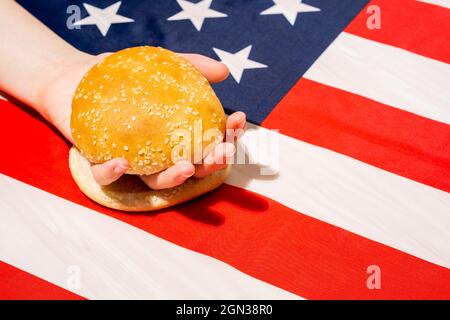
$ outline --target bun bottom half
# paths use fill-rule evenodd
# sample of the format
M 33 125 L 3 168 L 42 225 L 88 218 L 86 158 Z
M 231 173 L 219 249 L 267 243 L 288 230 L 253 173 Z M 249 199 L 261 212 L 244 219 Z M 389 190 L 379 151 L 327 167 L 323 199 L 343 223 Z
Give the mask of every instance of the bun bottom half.
M 113 183 L 107 186 L 101 186 L 95 180 L 92 174 L 89 161 L 82 155 L 77 148 L 72 147 L 69 153 L 69 165 L 72 176 L 78 186 L 85 195 L 94 201 L 106 207 L 118 210 L 134 212 L 139 211 L 151 211 L 169 207 L 189 200 L 208 192 L 218 187 L 222 184 L 229 174 L 231 169 L 230 165 L 226 168 L 218 171 L 204 178 L 191 178 L 181 185 L 173 188 L 160 190 L 151 190 L 138 176 L 126 174 Z

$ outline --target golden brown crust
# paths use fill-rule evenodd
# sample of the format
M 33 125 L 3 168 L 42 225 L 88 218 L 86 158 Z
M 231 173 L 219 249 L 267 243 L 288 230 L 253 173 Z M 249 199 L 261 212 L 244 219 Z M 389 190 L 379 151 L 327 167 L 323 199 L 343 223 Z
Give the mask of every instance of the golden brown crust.
M 84 194 L 96 202 L 104 206 L 115 209 L 125 211 L 148 211 L 161 209 L 184 202 L 210 191 L 216 188 L 222 184 L 230 172 L 230 166 L 201 179 L 191 178 L 181 185 L 174 188 L 161 190 L 150 190 L 136 175 L 126 175 L 110 185 L 106 186 L 102 186 L 98 185 L 92 175 L 89 161 L 74 147 L 72 147 L 69 154 L 69 165 L 72 176 L 79 187 Z
M 212 142 L 203 139 L 201 134 L 207 130 L 216 128 L 217 132 L 224 135 L 226 118 L 222 106 L 208 82 L 193 65 L 184 58 L 168 50 L 155 47 L 144 46 L 121 50 L 109 56 L 88 71 L 76 90 L 72 103 L 71 127 L 74 141 L 84 156 L 94 163 L 102 163 L 121 156 L 129 161 L 128 174 L 152 174 L 168 168 L 178 159 L 172 159 L 172 150 L 179 142 L 171 135 L 181 128 L 190 132 L 191 160 L 193 160 L 194 144 L 200 144 L 199 149 L 203 149 Z M 194 121 L 202 119 L 201 129 Z M 191 134 L 197 128 L 197 135 Z

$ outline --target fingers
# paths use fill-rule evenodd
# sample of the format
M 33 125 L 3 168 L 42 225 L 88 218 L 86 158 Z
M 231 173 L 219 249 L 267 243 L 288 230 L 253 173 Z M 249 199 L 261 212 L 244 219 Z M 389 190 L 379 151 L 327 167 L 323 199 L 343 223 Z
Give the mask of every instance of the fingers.
M 215 172 L 216 171 L 225 168 L 229 162 L 229 159 L 233 157 L 236 151 L 235 146 L 231 143 L 221 143 L 215 147 L 214 151 L 206 156 L 204 160 L 203 164 L 197 166 L 196 171 L 194 176 L 198 178 L 204 177 Z
M 194 176 L 198 178 L 206 176 L 226 167 L 227 163 L 229 163 L 229 159 L 233 157 L 236 152 L 236 149 L 233 143 L 226 142 L 219 145 L 215 147 L 214 151 L 205 157 L 203 164 L 196 166 L 196 171 Z M 240 131 L 245 129 L 246 123 L 246 117 L 245 113 L 239 111 L 234 113 L 228 117 L 226 125 L 227 131 L 227 141 L 233 141 L 233 137 L 237 137 L 240 135 Z
M 230 158 L 234 156 L 236 149 L 232 143 L 222 143 L 215 147 L 214 152 L 206 156 L 203 164 L 196 166 L 190 163 L 179 163 L 162 172 L 153 175 L 145 176 L 141 176 L 141 179 L 151 188 L 155 190 L 175 187 L 185 182 L 189 177 L 194 176 L 198 178 L 204 177 L 218 170 L 225 168 Z M 98 164 L 91 167 L 94 178 L 99 185 L 107 185 L 117 180 L 124 174 L 128 167 L 127 159 L 117 158 L 102 164 Z M 228 117 L 226 126 L 228 130 L 236 131 L 234 130 L 244 129 L 246 125 L 246 115 L 242 112 L 236 112 Z
M 188 60 L 207 78 L 209 82 L 216 83 L 224 80 L 228 77 L 229 71 L 226 65 L 211 58 L 202 55 L 196 54 L 179 54 L 184 57 Z
M 244 112 L 240 111 L 239 111 L 230 115 L 227 120 L 226 127 L 228 129 L 233 129 L 235 130 L 240 129 L 244 129 L 246 124 L 246 116 Z
M 226 134 L 226 141 L 234 141 L 234 138 L 238 138 L 242 134 L 244 129 L 245 129 L 246 123 L 246 116 L 244 112 L 239 111 L 232 114 L 227 118 L 226 129 L 227 129 Z
M 151 175 L 141 176 L 141 179 L 151 188 L 155 190 L 162 189 L 171 188 L 181 184 L 194 174 L 195 168 L 193 164 L 188 162 L 182 162 L 176 164 L 169 168 L 164 171 Z
M 215 147 L 214 152 L 210 153 L 204 160 L 203 164 L 196 167 L 191 163 L 187 162 L 179 163 L 159 173 L 146 176 L 141 176 L 141 179 L 151 188 L 155 190 L 161 189 L 172 188 L 183 183 L 192 176 L 199 178 L 204 177 L 218 170 L 225 168 L 230 158 L 234 156 L 236 149 L 234 145 L 230 143 L 221 143 Z
M 97 183 L 101 185 L 107 185 L 117 180 L 124 174 L 128 167 L 128 161 L 122 158 L 117 158 L 101 164 L 92 165 L 91 168 L 93 176 Z

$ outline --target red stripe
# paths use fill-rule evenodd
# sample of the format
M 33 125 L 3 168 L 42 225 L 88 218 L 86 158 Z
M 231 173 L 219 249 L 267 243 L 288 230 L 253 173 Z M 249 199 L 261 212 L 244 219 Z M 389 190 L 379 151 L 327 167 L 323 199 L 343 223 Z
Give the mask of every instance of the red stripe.
M 450 192 L 450 126 L 445 124 L 424 118 L 420 116 L 385 105 L 366 98 L 308 80 L 303 78 L 290 91 L 264 121 L 263 126 L 271 128 L 279 128 L 280 132 L 304 141 L 336 151 L 397 174 L 445 191 Z M 297 121 L 291 121 L 294 116 Z
M 3 300 L 79 300 L 85 299 L 71 292 L 37 277 L 3 262 L 0 260 L 0 299 Z
M 394 46 L 425 56 L 445 62 L 450 64 L 450 43 L 448 38 L 450 33 L 450 10 L 445 8 L 413 0 L 394 1 L 390 0 L 372 0 L 360 13 L 346 29 L 345 31 L 362 37 Z M 366 22 L 373 12 L 366 9 L 375 5 L 380 8 L 381 24 L 381 29 L 369 29 Z
M 327 299 L 332 298 L 378 299 L 385 298 L 403 298 L 450 299 L 450 270 L 433 264 L 294 211 L 272 200 L 241 189 L 225 185 L 218 190 L 189 203 L 155 213 L 127 214 L 100 207 L 83 196 L 72 180 L 67 165 L 68 146 L 44 124 L 18 108 L 0 101 L 0 136 L 9 138 L 0 140 L 0 149 L 8 151 L 8 157 L 0 157 L 0 172 L 57 195 L 118 219 L 189 249 L 200 252 L 221 260 L 252 276 L 307 298 Z M 368 290 L 366 286 L 366 268 L 373 264 L 380 266 L 382 273 L 382 290 Z

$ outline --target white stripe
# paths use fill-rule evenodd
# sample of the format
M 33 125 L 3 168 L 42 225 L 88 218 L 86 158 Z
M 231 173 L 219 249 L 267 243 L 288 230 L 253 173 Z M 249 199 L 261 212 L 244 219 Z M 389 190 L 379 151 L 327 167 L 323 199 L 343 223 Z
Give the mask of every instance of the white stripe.
M 450 89 L 449 85 L 450 73 L 450 64 L 431 59 L 391 46 L 352 35 L 344 32 L 340 34 L 337 38 L 310 68 L 304 76 L 308 79 L 372 99 L 387 105 L 401 109 L 429 118 L 446 123 L 450 123 Z
M 436 5 L 441 6 L 445 8 L 450 9 L 450 0 L 419 0 L 417 1 L 422 2 Z
M 295 210 L 395 248 L 434 263 L 450 268 L 450 194 L 442 191 L 388 172 L 346 156 L 276 133 L 279 144 L 279 174 L 275 176 L 259 176 L 260 165 L 235 165 L 231 175 L 227 183 L 244 188 L 271 198 Z M 251 158 L 256 159 L 258 145 L 253 142 L 256 136 L 269 130 L 255 126 L 250 126 L 240 143 L 247 148 Z M 261 145 L 266 146 L 269 139 L 265 136 Z M 275 154 L 276 151 L 265 150 L 265 154 Z M 274 159 L 265 163 L 277 163 Z
M 224 263 L 212 258 L 180 247 L 127 224 L 55 196 L 0 174 L 0 259 L 8 263 L 62 287 L 70 289 L 67 285 L 70 276 L 67 272 L 72 264 L 81 270 L 81 288 L 74 291 L 83 296 L 92 299 L 231 299 L 295 299 L 299 297 L 251 277 Z

